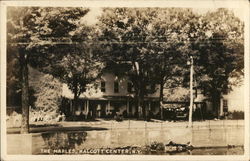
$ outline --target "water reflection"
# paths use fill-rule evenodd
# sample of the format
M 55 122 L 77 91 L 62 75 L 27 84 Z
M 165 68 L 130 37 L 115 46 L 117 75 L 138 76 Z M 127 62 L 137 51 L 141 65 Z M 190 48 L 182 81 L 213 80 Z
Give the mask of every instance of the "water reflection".
M 87 132 L 57 132 L 53 133 L 46 133 L 42 134 L 42 137 L 44 141 L 45 147 L 49 149 L 63 149 L 68 148 L 73 149 L 80 145 L 82 145 L 86 140 Z
M 201 144 L 204 145 L 203 148 L 199 148 L 189 149 L 181 151 L 175 152 L 167 152 L 163 150 L 154 150 L 156 151 L 147 150 L 145 145 L 149 145 L 150 141 L 159 139 L 158 142 L 165 143 L 171 139 L 172 139 L 174 135 L 178 134 L 177 132 L 163 131 L 151 131 L 131 130 L 121 131 L 117 130 L 111 131 L 87 131 L 89 132 L 81 131 L 64 131 L 48 133 L 42 133 L 43 147 L 44 149 L 65 150 L 74 149 L 75 153 L 73 154 L 80 154 L 76 152 L 92 149 L 92 150 L 97 148 L 102 149 L 124 149 L 125 145 L 129 149 L 135 149 L 141 151 L 140 153 L 132 154 L 135 155 L 141 154 L 146 155 L 244 155 L 244 146 L 226 147 L 218 147 L 219 144 L 226 143 L 234 143 L 232 145 L 236 145 L 234 141 L 239 133 L 240 128 L 236 130 L 239 132 L 228 130 L 222 130 L 227 133 L 224 133 L 220 130 L 214 130 L 209 133 L 204 132 L 204 130 L 195 131 L 195 129 L 191 134 L 189 131 L 185 131 L 187 135 L 190 135 L 190 139 L 197 145 Z M 182 137 L 183 135 L 175 136 L 175 140 L 177 137 L 180 142 Z M 37 151 L 32 154 L 40 154 L 42 153 Z M 209 137 L 204 135 L 210 135 L 210 133 L 214 134 Z M 242 141 L 236 140 L 238 144 Z M 127 145 L 137 145 L 132 147 Z M 219 137 L 221 142 L 217 141 Z M 48 154 L 56 154 L 52 152 Z M 163 143 L 163 148 L 160 149 L 164 149 L 164 145 Z M 117 153 L 112 155 L 118 155 Z M 185 140 L 183 138 L 183 143 Z M 213 147 L 210 146 L 213 144 Z

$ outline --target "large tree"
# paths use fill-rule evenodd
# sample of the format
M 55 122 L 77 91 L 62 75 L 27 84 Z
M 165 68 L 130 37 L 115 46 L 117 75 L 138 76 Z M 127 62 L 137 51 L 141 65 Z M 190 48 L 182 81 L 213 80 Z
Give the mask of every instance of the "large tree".
M 57 64 L 57 68 L 61 68 L 60 78 L 62 82 L 66 83 L 74 95 L 73 102 L 73 115 L 76 109 L 77 111 L 78 104 L 78 100 L 81 94 L 86 91 L 86 89 L 87 85 L 91 83 L 97 79 L 100 75 L 101 71 L 103 67 L 103 63 L 101 63 L 100 59 L 94 55 L 93 56 L 92 50 L 88 50 L 90 49 L 90 47 L 86 48 L 84 44 L 78 44 L 75 48 L 74 46 L 75 51 L 67 54 L 62 60 L 61 62 Z
M 102 33 L 99 40 L 104 41 L 103 49 L 105 48 L 109 56 L 108 58 L 116 62 L 121 61 L 127 61 L 131 63 L 133 68 L 132 72 L 128 74 L 134 85 L 135 93 L 138 103 L 138 111 L 140 112 L 140 107 L 144 97 L 155 91 L 146 87 L 155 85 L 160 83 L 160 93 L 159 100 L 163 102 L 163 91 L 164 87 L 171 88 L 181 86 L 184 75 L 188 71 L 189 68 L 186 64 L 190 56 L 196 54 L 198 50 L 192 47 L 192 39 L 198 35 L 201 30 L 199 30 L 199 22 L 201 18 L 199 15 L 193 13 L 191 9 L 171 8 L 116 8 L 114 9 L 105 9 L 104 14 L 101 18 L 100 26 Z
M 151 50 L 153 50 L 155 54 L 155 63 L 156 61 L 155 67 L 158 74 L 157 80 L 160 85 L 160 92 L 159 101 L 163 101 L 163 92 L 164 88 L 173 88 L 177 87 L 182 86 L 183 77 L 186 72 L 189 71 L 189 67 L 186 64 L 189 59 L 190 55 L 195 52 L 191 47 L 190 39 L 197 34 L 198 30 L 198 22 L 201 17 L 193 12 L 191 9 L 173 8 L 168 8 L 166 9 L 157 9 L 157 14 L 155 19 L 152 24 L 152 31 L 151 35 L 152 43 L 150 44 Z M 162 109 L 161 111 L 161 118 L 162 116 Z
M 145 108 L 143 106 L 144 97 L 151 93 L 155 92 L 154 87 L 157 82 L 154 78 L 156 74 L 154 66 L 156 62 L 154 62 L 154 57 L 153 50 L 148 50 L 149 43 L 153 39 L 150 39 L 151 25 L 152 21 L 156 16 L 156 9 L 150 8 L 105 8 L 99 24 L 101 30 L 101 34 L 99 37 L 99 41 L 102 49 L 106 49 L 102 53 L 107 56 L 105 61 L 109 62 L 123 63 L 127 62 L 131 67 L 129 71 L 124 71 L 129 77 L 133 84 L 136 102 L 137 102 L 137 107 L 138 117 L 141 118 L 143 117 L 143 109 L 144 111 L 144 115 L 146 118 L 147 113 Z
M 196 79 L 198 86 L 202 88 L 205 94 L 212 103 L 215 116 L 219 116 L 220 99 L 223 97 L 223 93 L 232 89 L 232 85 L 236 85 L 241 82 L 243 77 L 244 61 L 244 48 L 243 44 L 244 38 L 243 22 L 233 14 L 233 12 L 226 9 L 219 9 L 213 12 L 209 12 L 202 17 L 200 28 L 204 33 L 200 36 L 201 41 L 192 43 L 192 47 L 198 51 L 197 56 L 195 60 L 195 73 Z
M 51 11 L 55 14 L 49 14 L 43 17 L 43 21 L 48 22 L 43 25 L 48 26 L 43 29 L 45 33 L 48 29 L 50 31 L 44 35 L 39 34 L 38 36 L 40 41 L 45 40 L 53 43 L 52 45 L 44 44 L 34 46 L 32 50 L 39 55 L 34 54 L 33 57 L 39 57 L 40 52 L 48 56 L 40 59 L 48 60 L 47 57 L 51 59 L 45 67 L 44 64 L 37 67 L 42 71 L 51 74 L 59 79 L 61 82 L 66 83 L 74 95 L 73 104 L 73 114 L 76 109 L 78 105 L 78 100 L 80 96 L 86 89 L 86 85 L 92 82 L 98 77 L 103 65 L 100 61 L 99 57 L 96 56 L 92 50 L 97 45 L 94 43 L 95 39 L 95 32 L 96 28 L 92 26 L 87 26 L 84 21 L 84 16 L 88 13 L 89 9 L 79 8 L 59 8 L 59 13 L 54 7 Z
M 30 38 L 31 37 L 28 33 L 28 29 L 27 24 L 25 21 L 26 16 L 30 14 L 33 11 L 27 8 L 25 9 L 19 9 L 10 7 L 8 8 L 7 19 L 7 23 L 8 35 L 7 40 L 8 44 L 8 48 L 10 48 L 17 47 L 16 52 L 17 52 L 16 56 L 18 61 L 19 61 L 21 92 L 21 96 L 22 114 L 23 118 L 22 119 L 21 129 L 21 133 L 28 133 L 29 113 L 28 90 L 28 62 L 27 64 L 29 52 L 27 51 L 26 53 L 27 42 Z M 9 49 L 7 55 L 13 54 Z M 6 56 L 9 57 L 11 56 Z
M 72 43 L 72 37 L 74 37 L 77 32 L 75 32 L 79 27 L 80 22 L 82 17 L 87 14 L 89 10 L 84 8 L 53 8 L 47 7 L 43 8 L 37 7 L 8 7 L 7 14 L 8 36 L 7 41 L 9 46 L 15 47 L 18 53 L 17 58 L 19 61 L 21 80 L 20 78 L 21 85 L 22 97 L 21 101 L 22 107 L 22 120 L 21 133 L 28 133 L 29 129 L 29 95 L 28 88 L 29 90 L 28 75 L 28 65 L 37 68 L 42 71 L 46 72 L 51 73 L 56 76 L 60 75 L 61 70 L 55 71 L 52 64 L 55 64 L 63 58 L 68 52 Z

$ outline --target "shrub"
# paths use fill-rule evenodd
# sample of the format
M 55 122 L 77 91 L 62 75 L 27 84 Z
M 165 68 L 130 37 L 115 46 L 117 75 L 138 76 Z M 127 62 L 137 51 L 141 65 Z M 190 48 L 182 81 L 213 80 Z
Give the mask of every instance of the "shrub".
M 59 113 L 59 109 L 61 102 L 61 95 L 62 91 L 61 84 L 58 80 L 54 78 L 50 75 L 47 74 L 42 77 L 38 83 L 38 86 L 35 93 L 35 97 L 37 98 L 35 102 L 35 108 L 33 108 L 30 112 L 30 121 L 33 122 L 41 121 L 46 122 L 51 122 L 58 121 L 60 116 Z
M 148 151 L 155 152 L 161 152 L 165 150 L 165 145 L 162 143 L 154 141 L 155 142 L 153 142 L 150 144 L 146 146 L 146 150 Z
M 114 117 L 115 120 L 119 122 L 123 121 L 123 116 L 120 114 L 116 114 Z
M 205 113 L 203 117 L 205 118 L 203 119 L 206 119 L 211 120 L 215 118 L 215 115 L 210 111 L 206 113 Z
M 230 119 L 236 120 L 240 119 L 244 119 L 244 112 L 242 111 L 232 111 L 234 112 L 229 112 L 227 116 L 229 120 Z
M 22 116 L 22 115 L 14 111 L 15 112 L 13 112 L 8 116 L 6 118 L 6 123 L 8 128 L 16 127 L 20 127 L 21 126 Z
M 40 121 L 44 123 L 52 123 L 62 121 L 66 120 L 65 119 L 65 115 L 63 114 L 59 114 L 52 111 L 52 112 L 47 113 L 40 111 L 39 111 L 32 109 L 30 112 L 30 122 L 40 122 Z

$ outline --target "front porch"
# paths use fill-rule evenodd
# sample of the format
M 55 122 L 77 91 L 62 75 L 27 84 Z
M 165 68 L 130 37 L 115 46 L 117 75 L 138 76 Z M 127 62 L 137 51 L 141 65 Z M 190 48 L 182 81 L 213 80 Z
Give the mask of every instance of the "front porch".
M 78 107 L 74 108 L 72 99 L 63 98 L 62 103 L 61 111 L 66 115 L 66 118 L 73 117 L 78 119 L 75 120 L 89 120 L 98 118 L 111 119 L 115 118 L 115 116 L 121 116 L 124 118 L 138 118 L 138 112 L 137 103 L 133 98 L 127 97 L 118 97 L 112 96 L 112 97 L 89 99 L 82 98 L 78 100 L 77 106 Z M 142 111 L 143 116 L 144 116 L 148 117 L 149 113 L 154 116 L 159 115 L 160 110 L 159 101 L 156 99 L 150 98 L 146 98 L 144 102 L 144 105 Z

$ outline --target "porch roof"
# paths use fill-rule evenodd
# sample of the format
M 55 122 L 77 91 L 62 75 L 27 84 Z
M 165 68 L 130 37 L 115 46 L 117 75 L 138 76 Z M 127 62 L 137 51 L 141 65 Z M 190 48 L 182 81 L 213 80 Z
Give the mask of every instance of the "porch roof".
M 103 100 L 118 101 L 125 101 L 132 100 L 135 98 L 132 96 L 104 96 L 100 97 L 81 97 L 78 99 L 85 100 L 101 100 L 99 101 Z M 159 99 L 155 97 L 146 97 L 145 96 L 144 101 L 158 101 Z M 72 98 L 70 98 L 66 97 L 66 98 L 70 99 L 74 99 Z

